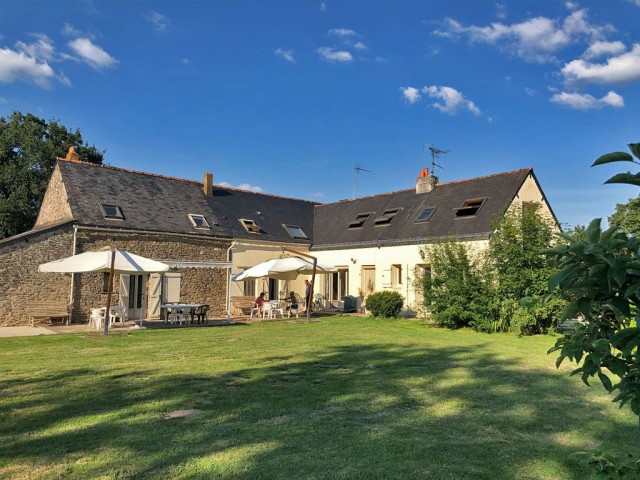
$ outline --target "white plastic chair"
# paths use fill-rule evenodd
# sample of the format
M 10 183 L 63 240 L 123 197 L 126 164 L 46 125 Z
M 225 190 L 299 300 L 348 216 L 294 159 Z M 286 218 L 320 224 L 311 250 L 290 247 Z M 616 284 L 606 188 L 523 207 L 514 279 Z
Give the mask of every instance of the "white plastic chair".
M 270 318 L 276 318 L 279 314 L 280 318 L 284 318 L 284 309 L 279 302 L 271 302 Z
M 98 331 L 102 326 L 104 320 L 105 314 L 105 308 L 92 308 L 91 311 L 90 319 L 89 323 L 89 327 L 94 326 Z
M 249 320 L 250 318 L 250 321 L 253 317 L 254 313 L 258 316 L 260 315 L 260 309 L 254 302 L 253 305 L 251 308 Z
M 117 322 L 124 326 L 126 321 L 128 318 L 128 311 L 127 307 L 123 306 L 110 306 L 109 323 L 110 326 Z

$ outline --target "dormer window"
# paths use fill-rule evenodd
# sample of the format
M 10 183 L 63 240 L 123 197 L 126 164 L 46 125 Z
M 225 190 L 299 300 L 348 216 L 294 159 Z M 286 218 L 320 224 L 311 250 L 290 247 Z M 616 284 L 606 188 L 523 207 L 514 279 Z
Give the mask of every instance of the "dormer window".
M 426 222 L 431 218 L 434 213 L 436 209 L 436 207 L 428 207 L 424 209 L 420 212 L 420 213 L 416 218 L 415 222 L 418 223 Z
M 101 208 L 103 215 L 105 219 L 124 220 L 124 216 L 122 210 L 119 206 L 115 205 L 105 204 L 101 204 Z
M 292 238 L 297 239 L 308 239 L 308 237 L 303 230 L 299 226 L 282 224 L 284 225 L 283 226 L 287 231 Z
M 362 213 L 357 215 L 356 219 L 354 221 L 350 222 L 348 228 L 352 229 L 357 228 L 361 228 L 371 216 L 373 214 L 369 213 Z
M 462 207 L 455 209 L 455 217 L 468 217 L 475 216 L 486 201 L 487 199 L 485 196 L 484 198 L 480 198 L 465 200 Z
M 257 226 L 253 220 L 247 219 L 239 219 L 240 222 L 246 230 L 250 233 L 257 233 L 255 234 L 263 233 L 262 229 L 258 226 Z
M 197 229 L 209 229 L 211 228 L 205 217 L 202 215 L 192 214 L 188 214 L 188 216 L 193 226 Z
M 390 224 L 392 220 L 400 210 L 399 208 L 395 208 L 397 209 L 393 209 L 385 210 L 381 216 L 375 219 L 374 224 L 377 226 L 381 226 L 388 225 Z

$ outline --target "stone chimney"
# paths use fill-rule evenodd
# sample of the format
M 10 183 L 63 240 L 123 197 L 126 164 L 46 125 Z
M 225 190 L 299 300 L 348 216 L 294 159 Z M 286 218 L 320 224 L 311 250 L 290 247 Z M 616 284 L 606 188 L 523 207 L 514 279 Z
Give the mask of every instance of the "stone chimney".
M 205 173 L 204 175 L 203 190 L 205 195 L 208 196 L 212 196 L 213 178 L 213 174 L 209 173 Z
M 416 194 L 427 193 L 432 191 L 435 186 L 438 182 L 438 178 L 432 175 L 429 175 L 429 171 L 428 168 L 424 168 L 420 173 L 416 181 Z
M 66 155 L 65 160 L 66 160 L 74 162 L 80 162 L 80 159 L 78 154 L 75 150 L 75 146 L 70 146 Z

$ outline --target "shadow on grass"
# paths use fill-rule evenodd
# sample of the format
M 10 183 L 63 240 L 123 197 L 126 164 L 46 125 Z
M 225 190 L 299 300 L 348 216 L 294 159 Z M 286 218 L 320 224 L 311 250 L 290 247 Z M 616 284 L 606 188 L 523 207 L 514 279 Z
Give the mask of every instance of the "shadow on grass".
M 67 478 L 248 478 L 316 479 L 435 478 L 468 479 L 585 478 L 585 473 L 569 454 L 605 440 L 633 441 L 633 426 L 600 412 L 599 405 L 585 397 L 583 388 L 559 372 L 509 365 L 504 359 L 476 347 L 432 348 L 380 344 L 329 348 L 305 355 L 305 360 L 285 355 L 263 359 L 255 367 L 214 374 L 167 375 L 151 368 L 145 371 L 72 369 L 22 380 L 0 380 L 0 400 L 8 407 L 0 426 L 0 465 L 60 465 L 58 475 Z M 167 412 L 198 408 L 198 416 L 166 419 Z

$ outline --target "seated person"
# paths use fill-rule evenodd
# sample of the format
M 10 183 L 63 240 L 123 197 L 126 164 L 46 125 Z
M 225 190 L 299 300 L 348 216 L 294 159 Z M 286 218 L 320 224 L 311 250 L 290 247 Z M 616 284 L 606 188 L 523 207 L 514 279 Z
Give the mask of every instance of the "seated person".
M 259 308 L 259 312 L 262 314 L 264 310 L 264 304 L 266 300 L 265 297 L 265 293 L 261 292 L 259 296 L 256 298 L 255 303 L 258 308 Z
M 291 302 L 291 305 L 289 307 L 289 311 L 290 315 L 292 314 L 297 315 L 298 311 L 298 305 L 296 297 L 294 291 L 290 292 L 290 296 L 284 299 L 288 302 Z

